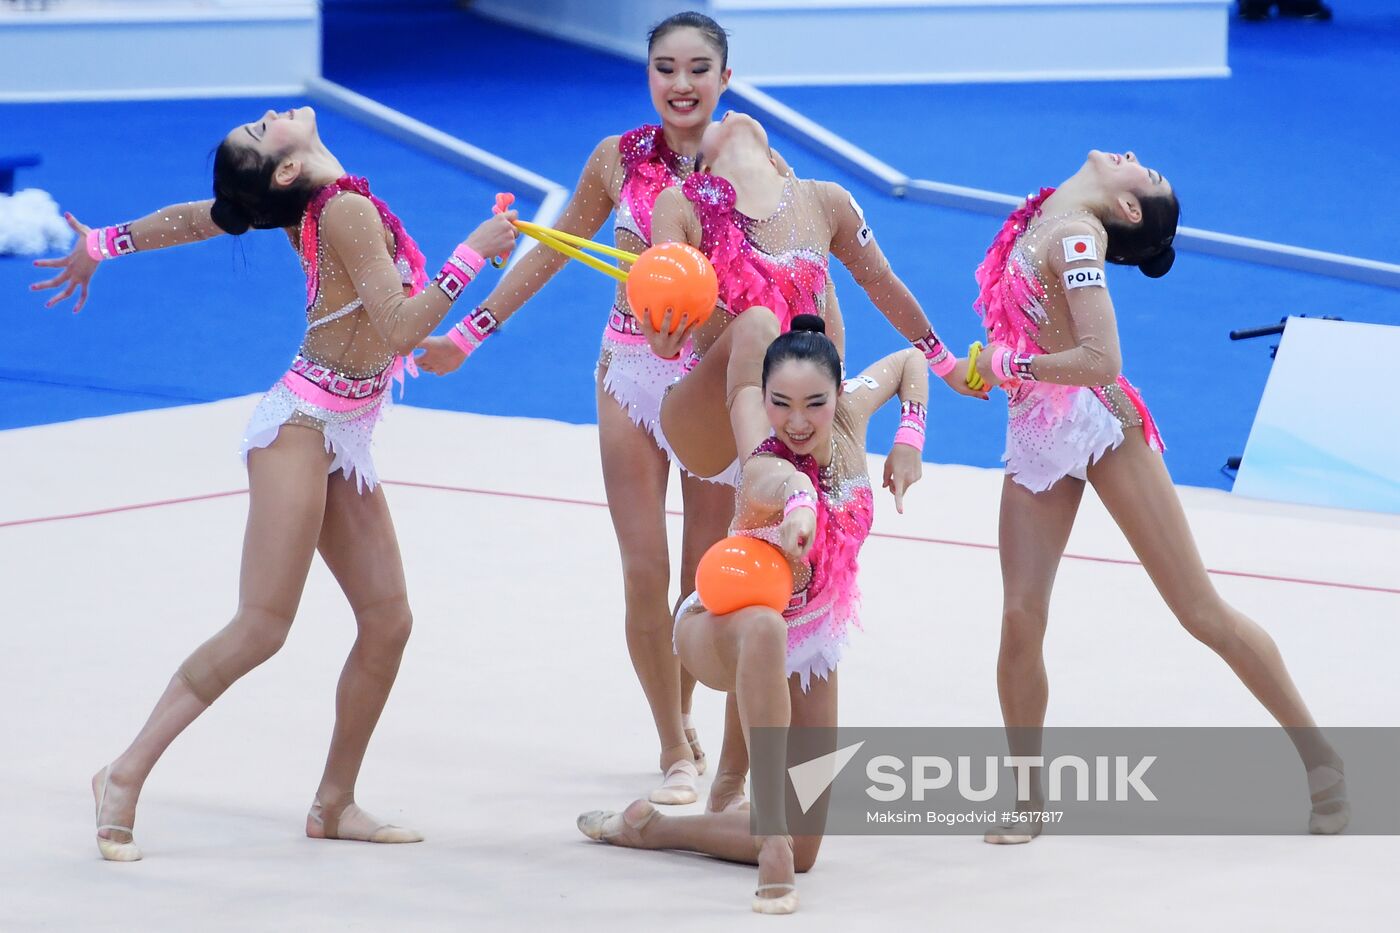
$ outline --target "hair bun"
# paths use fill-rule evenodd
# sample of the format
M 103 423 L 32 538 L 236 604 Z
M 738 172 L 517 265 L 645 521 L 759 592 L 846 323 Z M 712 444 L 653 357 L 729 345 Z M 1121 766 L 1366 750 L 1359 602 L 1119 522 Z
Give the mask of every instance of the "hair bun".
M 1158 278 L 1164 276 L 1171 268 L 1174 262 L 1175 252 L 1173 246 L 1167 246 L 1164 250 L 1152 257 L 1143 261 L 1139 266 L 1143 274 L 1151 278 Z
M 824 320 L 816 314 L 799 314 L 792 319 L 790 330 L 794 332 L 808 332 L 826 335 L 826 326 Z
M 211 220 L 224 232 L 231 235 L 239 235 L 244 233 L 251 227 L 251 219 L 248 215 L 236 202 L 217 196 L 210 210 Z

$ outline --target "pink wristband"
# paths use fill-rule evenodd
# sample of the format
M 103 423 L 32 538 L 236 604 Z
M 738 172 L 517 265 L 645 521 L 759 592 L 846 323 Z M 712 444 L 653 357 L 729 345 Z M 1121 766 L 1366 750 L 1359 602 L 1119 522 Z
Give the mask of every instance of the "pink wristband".
M 1010 366 L 1012 354 L 1010 348 L 1002 344 L 994 344 L 992 351 L 992 368 L 993 374 L 997 379 L 999 384 L 1007 382 L 1016 378 L 1012 371 Z
M 446 336 L 468 357 L 493 333 L 498 329 L 499 325 L 491 311 L 483 306 L 479 306 L 449 331 Z
M 454 249 L 453 256 L 461 260 L 469 266 L 474 274 L 480 271 L 487 260 L 472 248 L 464 241 Z
M 800 508 L 807 508 L 812 510 L 815 515 L 816 509 L 815 502 L 811 494 L 804 490 L 800 490 L 790 495 L 786 500 L 783 512 L 784 519 L 786 519 L 790 513 Z
M 913 345 L 924 355 L 931 371 L 941 378 L 945 378 L 956 366 L 957 360 L 931 329 L 925 336 L 914 341 Z
M 134 242 L 128 225 L 119 225 L 96 229 L 90 229 L 84 241 L 86 252 L 93 260 L 98 262 L 135 252 Z
M 902 406 L 900 425 L 894 437 L 894 444 L 905 444 L 912 447 L 921 452 L 924 448 L 926 433 L 926 407 L 921 403 L 914 401 L 905 401 Z
M 452 254 L 439 271 L 433 282 L 451 301 L 455 302 L 467 286 L 475 277 L 485 262 L 484 258 L 464 242 L 458 245 Z

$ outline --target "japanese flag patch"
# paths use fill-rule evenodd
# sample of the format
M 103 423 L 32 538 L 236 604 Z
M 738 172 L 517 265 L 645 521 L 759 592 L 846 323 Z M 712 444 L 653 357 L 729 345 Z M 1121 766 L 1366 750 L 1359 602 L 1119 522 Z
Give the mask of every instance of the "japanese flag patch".
M 1099 260 L 1096 241 L 1092 235 L 1067 237 L 1062 240 L 1065 263 L 1083 260 Z

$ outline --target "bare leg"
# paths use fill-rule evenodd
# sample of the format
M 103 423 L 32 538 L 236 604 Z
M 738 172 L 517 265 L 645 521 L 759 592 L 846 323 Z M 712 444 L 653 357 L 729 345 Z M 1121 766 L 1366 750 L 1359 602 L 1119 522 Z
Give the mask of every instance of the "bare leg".
M 711 784 L 711 788 L 706 811 L 719 812 L 727 809 L 747 806 L 744 796 L 745 779 L 749 769 L 749 756 L 737 700 L 733 694 L 729 694 L 726 701 L 725 729 L 719 763 Z
M 668 599 L 670 568 L 665 519 L 665 494 L 670 464 L 647 430 L 633 423 L 626 411 L 602 387 L 603 374 L 600 370 L 597 393 L 601 455 L 606 494 L 621 556 L 626 611 L 625 630 L 630 657 L 651 711 L 660 744 L 660 767 L 664 772 L 683 761 L 694 761 L 685 736 L 681 711 L 681 667 L 671 643 L 673 612 Z
M 335 473 L 327 482 L 327 505 L 319 545 L 321 555 L 350 602 L 357 623 L 357 637 L 344 666 L 337 689 L 335 725 L 323 775 L 307 823 L 307 835 L 314 838 L 349 839 L 378 842 L 418 842 L 423 838 L 418 832 L 386 825 L 358 808 L 355 801 L 355 785 L 368 744 L 393 685 L 412 624 L 400 554 L 383 487 L 361 494 L 354 481 Z
M 727 534 L 733 513 L 735 491 L 732 486 L 704 480 L 682 472 L 681 481 L 684 509 L 679 603 L 694 593 L 696 567 L 707 550 Z M 694 729 L 688 723 L 696 680 L 688 671 L 681 668 L 681 707 L 686 737 L 700 772 L 704 773 L 705 756 Z
M 681 463 L 698 476 L 716 476 L 730 466 L 738 455 L 727 404 L 737 389 L 746 385 L 758 386 L 761 378 L 762 361 L 768 346 L 779 334 L 779 325 L 775 316 L 766 308 L 755 307 L 746 310 L 731 322 L 696 367 L 669 392 L 662 404 L 661 419 L 664 432 Z
M 832 670 L 825 679 L 814 677 L 810 679 L 808 691 L 804 694 L 801 689 L 800 680 L 796 675 L 789 679 L 792 709 L 792 724 L 793 729 L 821 728 L 834 729 L 838 724 L 838 671 Z M 823 836 L 794 836 L 794 861 L 796 872 L 803 873 L 810 871 L 815 865 Z M 825 823 L 828 799 L 820 799 L 809 813 L 818 813 L 823 826 Z M 825 755 L 836 750 L 833 743 L 819 749 Z M 834 743 L 835 736 L 833 732 L 830 739 Z
M 1084 482 L 1068 476 L 1042 493 L 1032 493 L 1009 477 L 1004 478 L 999 529 L 999 548 L 1004 590 L 1002 631 L 997 670 L 998 691 L 1011 754 L 1021 756 L 1039 756 L 1041 748 L 1041 736 L 1048 700 L 1048 680 L 1043 657 L 1043 644 L 1054 580 L 1082 497 Z M 1022 844 L 1040 833 L 1038 824 L 1028 829 L 1020 825 L 998 827 L 985 834 L 985 841 L 997 844 Z M 1034 774 L 1033 797 L 1023 808 L 1038 811 L 1040 774 Z
M 330 461 L 320 432 L 305 427 L 285 425 L 270 447 L 249 451 L 248 464 L 250 495 L 239 588 L 239 606 L 231 622 L 198 648 L 179 668 L 135 739 L 105 770 L 108 783 L 98 823 L 133 827 L 139 793 L 154 766 L 173 740 L 233 682 L 269 658 L 282 646 L 296 612 L 320 531 L 325 502 L 326 472 Z M 105 829 L 101 837 L 120 842 L 129 841 L 130 835 Z M 94 795 L 100 795 L 101 771 L 93 780 Z
M 1275 643 L 1261 627 L 1220 598 L 1208 576 L 1162 458 L 1148 448 L 1140 432 L 1133 431 L 1119 448 L 1109 452 L 1089 470 L 1088 477 L 1174 615 L 1186 630 L 1225 660 L 1241 681 L 1288 732 L 1315 786 L 1313 832 L 1338 832 L 1344 825 L 1344 797 L 1331 786 L 1340 783 L 1342 763 L 1313 719 L 1289 675 Z
M 703 684 L 735 693 L 746 736 L 753 728 L 790 726 L 795 721 L 805 726 L 835 725 L 836 681 L 816 682 L 810 694 L 802 694 L 796 677 L 786 678 L 786 626 L 780 614 L 765 608 L 749 608 L 720 618 L 703 611 L 689 613 L 677 625 L 677 640 L 684 662 Z M 620 814 L 587 814 L 580 818 L 580 827 L 590 835 L 618 845 L 654 849 L 680 849 L 759 866 L 759 892 L 754 903 L 757 910 L 763 900 L 780 901 L 790 889 L 795 867 L 810 868 L 821 840 L 804 837 L 795 847 L 791 837 L 775 835 L 755 838 L 750 832 L 749 814 L 739 810 L 682 817 L 662 817 L 644 801 L 636 801 Z M 775 798 L 781 806 L 782 791 L 779 786 Z M 788 894 L 789 910 L 795 908 L 795 900 Z M 764 888 L 778 888 L 778 894 L 767 894 Z M 775 776 L 780 783 L 784 776 L 781 767 Z

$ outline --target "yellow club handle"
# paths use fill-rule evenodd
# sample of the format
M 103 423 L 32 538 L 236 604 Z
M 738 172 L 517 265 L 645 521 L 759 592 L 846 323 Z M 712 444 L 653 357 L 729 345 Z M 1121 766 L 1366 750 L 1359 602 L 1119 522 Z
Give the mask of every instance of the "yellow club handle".
M 596 270 L 623 282 L 627 280 L 626 272 L 555 238 L 554 231 L 546 232 L 550 228 L 540 228 L 530 224 L 536 229 L 529 229 L 521 223 L 517 222 L 520 231 L 545 245 Z
M 629 262 L 636 262 L 638 254 L 593 241 L 586 238 L 529 222 L 517 220 L 514 223 L 517 228 L 530 235 L 543 234 L 569 245 Z
M 981 342 L 977 341 L 969 346 L 968 357 L 968 373 L 965 380 L 968 387 L 975 391 L 980 391 L 986 387 L 986 382 L 977 371 L 976 366 L 977 360 L 984 348 Z

